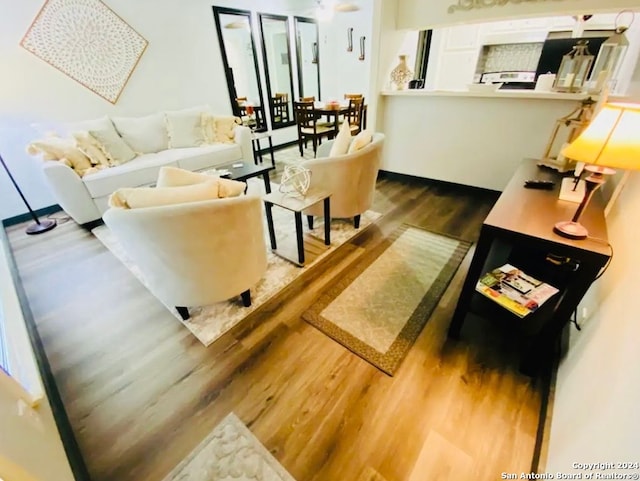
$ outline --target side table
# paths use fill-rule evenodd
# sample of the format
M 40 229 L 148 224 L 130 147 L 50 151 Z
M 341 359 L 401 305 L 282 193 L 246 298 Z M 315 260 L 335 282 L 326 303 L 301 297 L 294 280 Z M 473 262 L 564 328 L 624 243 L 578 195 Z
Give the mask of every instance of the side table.
M 279 192 L 273 192 L 262 197 L 264 201 L 270 240 L 271 248 L 274 253 L 288 260 L 301 267 L 305 265 L 305 257 L 303 236 L 302 215 L 302 211 L 322 201 L 324 205 L 324 245 L 330 246 L 330 226 L 331 222 L 330 211 L 330 192 L 319 190 L 311 190 L 303 197 L 299 197 Z M 297 244 L 297 260 L 293 259 L 285 253 L 278 250 L 277 245 L 272 213 L 272 209 L 274 205 L 281 207 L 290 211 L 294 212 Z
M 261 140 L 266 138 L 268 141 L 269 154 L 270 152 L 272 166 L 275 167 L 275 163 L 273 146 L 272 141 L 272 132 L 268 131 L 262 132 L 252 132 L 251 136 L 253 152 L 254 156 L 254 162 L 257 164 L 263 164 L 263 159 L 260 142 Z

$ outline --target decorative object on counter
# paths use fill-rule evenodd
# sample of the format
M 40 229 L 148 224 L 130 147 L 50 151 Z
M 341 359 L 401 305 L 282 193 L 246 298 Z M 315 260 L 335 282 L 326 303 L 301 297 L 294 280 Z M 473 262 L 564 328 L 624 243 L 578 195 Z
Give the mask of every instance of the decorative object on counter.
M 109 7 L 99 0 L 47 0 L 42 7 L 20 43 L 22 47 L 90 90 L 112 103 L 115 104 L 149 43 Z
M 587 78 L 594 56 L 589 53 L 588 46 L 588 40 L 581 39 L 573 47 L 570 52 L 564 55 L 561 63 L 554 83 L 553 90 L 557 92 L 573 93 L 580 92 Z
M 556 77 L 556 75 L 549 72 L 547 74 L 543 74 L 538 76 L 535 87 L 535 91 L 548 92 L 552 90 Z
M 628 10 L 624 10 L 616 16 L 615 27 L 615 33 L 601 44 L 596 60 L 589 79 L 589 93 L 599 93 L 604 86 L 608 84 L 610 80 L 616 78 L 619 69 L 625 54 L 629 46 L 629 42 L 625 34 L 633 22 L 634 18 L 634 13 Z M 631 14 L 631 19 L 627 26 L 619 25 L 621 15 L 626 12 Z
M 567 147 L 562 152 L 565 156 L 587 164 L 584 169 L 592 173 L 585 180 L 585 195 L 571 221 L 558 222 L 554 227 L 554 231 L 560 235 L 573 239 L 585 239 L 588 235 L 587 229 L 579 223 L 580 216 L 588 204 L 594 192 L 605 182 L 604 175 L 610 175 L 615 173 L 614 168 L 626 170 L 640 170 L 640 139 L 637 134 L 640 130 L 640 104 L 620 103 L 611 103 L 604 106 L 585 130 Z
M 468 11 L 468 10 L 485 8 L 497 6 L 504 6 L 510 3 L 518 4 L 523 3 L 523 0 L 458 0 L 458 2 L 449 6 L 447 12 L 450 14 L 454 13 L 459 10 L 462 11 Z M 524 0 L 530 3 L 539 2 L 545 2 L 549 0 Z M 564 1 L 562 0 L 554 0 L 557 1 Z
M 30 235 L 40 234 L 48 231 L 56 227 L 56 221 L 52 219 L 46 219 L 40 220 L 30 206 L 18 185 L 1 155 L 0 156 L 0 161 L 9 178 L 28 210 L 30 215 L 35 223 L 28 225 L 25 232 Z
M 284 169 L 281 179 L 279 190 L 281 193 L 293 196 L 304 197 L 310 187 L 311 171 L 304 167 L 297 165 L 287 165 Z
M 583 100 L 579 106 L 567 115 L 558 119 L 552 132 L 542 157 L 537 165 L 551 168 L 561 172 L 566 172 L 575 168 L 575 160 L 562 154 L 561 151 L 564 147 L 564 145 L 570 143 L 579 136 L 582 131 L 587 127 L 593 116 L 595 101 L 589 97 Z
M 408 82 L 413 79 L 413 72 L 408 66 L 406 60 L 408 56 L 403 54 L 399 56 L 399 62 L 397 66 L 391 71 L 390 77 L 391 83 L 395 86 L 396 90 L 404 90 L 407 86 Z
M 360 54 L 359 59 L 360 61 L 364 61 L 365 59 L 365 36 L 361 36 L 360 39 Z
M 347 30 L 347 39 L 348 41 L 347 52 L 352 52 L 353 50 L 353 27 L 349 27 Z

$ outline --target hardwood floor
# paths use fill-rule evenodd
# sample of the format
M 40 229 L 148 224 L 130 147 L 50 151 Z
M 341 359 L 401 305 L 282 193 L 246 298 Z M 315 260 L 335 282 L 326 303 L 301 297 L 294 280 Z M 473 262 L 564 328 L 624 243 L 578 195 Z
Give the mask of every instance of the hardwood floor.
M 370 480 L 375 481 L 496 480 L 502 472 L 530 471 L 541 402 L 541 384 L 517 373 L 517 345 L 491 322 L 478 318 L 464 326 L 462 341 L 447 340 L 446 331 L 470 258 L 470 253 L 394 378 L 387 376 L 302 320 L 300 315 L 338 274 L 402 222 L 475 241 L 481 224 L 497 196 L 492 193 L 424 181 L 380 179 L 373 210 L 386 214 L 378 225 L 338 251 L 322 268 L 311 272 L 306 283 L 297 284 L 206 349 L 90 233 L 68 221 L 44 236 L 26 237 L 23 224 L 7 230 L 33 314 L 84 459 L 94 481 L 159 481 L 183 458 L 232 410 L 298 481 Z

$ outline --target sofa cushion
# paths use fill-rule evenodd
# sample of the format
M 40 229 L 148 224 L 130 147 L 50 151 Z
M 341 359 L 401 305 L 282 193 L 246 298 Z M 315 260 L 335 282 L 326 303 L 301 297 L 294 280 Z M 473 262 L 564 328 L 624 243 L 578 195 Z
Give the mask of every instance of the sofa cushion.
M 129 162 L 116 167 L 109 168 L 83 177 L 83 181 L 92 198 L 108 195 L 117 189 L 123 187 L 135 187 L 154 184 L 158 174 L 158 169 L 164 165 L 170 165 L 177 166 L 176 161 L 168 154 L 172 151 L 166 151 L 154 154 L 145 154 L 137 157 Z
M 349 123 L 346 119 L 340 128 L 337 136 L 332 145 L 330 150 L 329 157 L 333 157 L 346 154 L 348 151 L 351 140 L 351 135 Z
M 127 162 L 135 158 L 136 154 L 118 134 L 113 128 L 102 130 L 89 130 L 89 134 L 96 142 L 108 160 L 109 166 L 117 166 Z
M 219 190 L 217 179 L 212 179 L 212 181 L 184 186 L 170 187 L 151 187 L 125 188 L 119 189 L 112 194 L 109 200 L 109 206 L 119 208 L 130 208 L 130 209 L 151 207 L 217 199 Z
M 169 148 L 180 148 L 201 146 L 205 141 L 201 119 L 203 113 L 210 110 L 205 106 L 175 111 L 166 111 L 165 115 L 168 137 L 168 144 Z
M 235 144 L 222 144 L 206 145 L 201 147 L 195 148 L 172 149 L 166 152 L 171 152 L 171 158 L 176 160 L 179 167 L 187 170 L 196 171 L 211 168 L 230 163 L 242 159 L 242 152 L 240 146 Z
M 350 145 L 347 153 L 350 154 L 355 152 L 365 147 L 371 143 L 373 136 L 371 131 L 367 130 L 363 130 L 353 138 Z
M 113 117 L 112 120 L 118 132 L 124 140 L 137 154 L 154 153 L 164 150 L 168 148 L 168 136 L 164 116 L 161 112 L 156 114 L 140 117 Z
M 238 117 L 230 116 L 216 116 L 206 112 L 202 114 L 201 121 L 206 144 L 224 143 L 231 144 L 235 142 L 235 127 L 241 123 L 241 121 Z

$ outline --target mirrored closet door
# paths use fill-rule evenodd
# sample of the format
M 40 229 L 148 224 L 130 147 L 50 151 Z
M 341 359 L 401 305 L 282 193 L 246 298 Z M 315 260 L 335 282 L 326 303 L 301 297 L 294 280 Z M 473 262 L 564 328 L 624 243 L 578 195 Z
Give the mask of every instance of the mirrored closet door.
M 234 114 L 243 119 L 243 123 L 257 130 L 266 130 L 262 91 L 255 45 L 251 23 L 251 15 L 249 11 L 240 10 L 214 6 L 213 10 L 232 109 Z
M 291 53 L 289 37 L 288 17 L 262 13 L 259 14 L 263 56 L 271 119 L 272 128 L 276 129 L 296 124 L 293 115 L 293 83 Z

